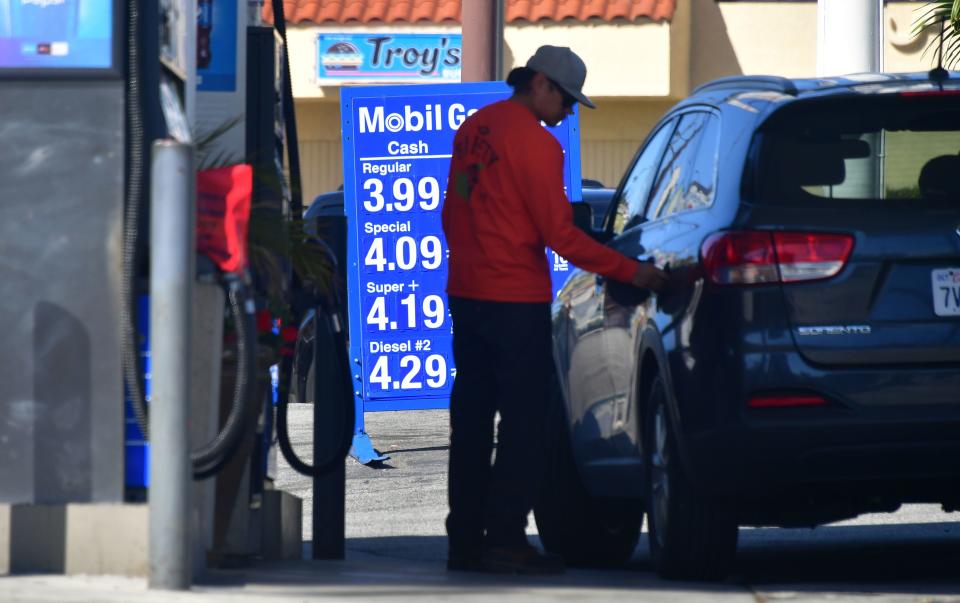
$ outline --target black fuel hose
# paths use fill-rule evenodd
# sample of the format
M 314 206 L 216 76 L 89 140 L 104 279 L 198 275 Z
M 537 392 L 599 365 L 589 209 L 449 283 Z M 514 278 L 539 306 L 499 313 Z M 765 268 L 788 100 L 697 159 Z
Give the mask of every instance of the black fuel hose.
M 232 400 L 230 410 L 222 428 L 214 439 L 197 450 L 190 452 L 194 479 L 205 479 L 218 473 L 232 458 L 239 448 L 245 431 L 251 426 L 255 416 L 254 410 L 259 410 L 259 406 L 253 403 L 255 397 L 257 374 L 256 366 L 255 321 L 250 290 L 240 278 L 231 278 L 226 282 L 228 302 L 235 327 L 237 341 L 236 350 L 236 375 Z
M 320 404 L 323 399 L 330 399 L 334 408 L 340 408 L 340 427 L 337 431 L 339 438 L 327 459 L 318 459 L 316 449 L 312 465 L 305 462 L 295 453 L 289 436 L 288 423 L 289 396 L 282 397 L 278 402 L 276 428 L 280 449 L 291 468 L 306 476 L 320 477 L 330 472 L 343 463 L 351 445 L 355 421 L 355 410 L 347 351 L 346 335 L 342 316 L 336 304 L 322 304 L 316 308 L 314 316 L 314 332 L 313 358 L 315 391 L 324 386 L 329 388 L 328 396 L 314 395 L 314 404 Z M 332 374 L 330 379 L 321 379 L 320 368 L 323 362 L 330 363 L 324 367 Z M 321 426 L 314 424 L 315 431 Z M 315 411 L 314 416 L 320 414 Z
M 333 389 L 334 404 L 342 408 L 340 438 L 330 457 L 322 462 L 315 457 L 312 465 L 305 463 L 296 454 L 290 441 L 287 421 L 289 396 L 286 391 L 290 373 L 288 360 L 281 363 L 280 394 L 277 405 L 277 439 L 282 453 L 292 468 L 304 475 L 318 477 L 328 473 L 344 460 L 351 446 L 355 419 L 355 412 L 345 330 L 338 296 L 334 294 L 322 298 L 315 312 L 314 369 L 314 382 L 319 386 L 325 384 Z M 303 211 L 301 178 L 294 99 L 292 90 L 284 8 L 283 0 L 271 0 L 274 25 L 282 40 L 284 49 L 282 110 L 284 116 L 291 198 L 290 213 L 298 222 L 302 217 Z M 320 379 L 319 366 L 322 357 L 333 363 L 324 367 L 333 371 L 333 379 L 327 380 Z M 330 266 L 336 266 L 336 260 L 331 257 Z M 320 403 L 316 398 L 314 404 Z
M 149 439 L 149 430 L 142 377 L 138 359 L 137 331 L 135 324 L 135 280 L 137 261 L 137 245 L 144 171 L 144 133 L 140 81 L 139 36 L 139 10 L 137 0 L 129 0 L 128 5 L 128 28 L 127 35 L 128 71 L 126 87 L 127 121 L 129 136 L 129 158 L 122 252 L 121 304 L 120 310 L 122 373 L 131 405 L 144 439 Z
M 290 213 L 297 220 L 301 220 L 303 212 L 302 188 L 295 106 L 292 85 L 289 54 L 289 46 L 287 42 L 285 14 L 283 0 L 272 0 L 274 27 L 282 39 L 284 55 L 283 66 L 283 81 L 282 108 L 285 125 L 285 134 L 287 145 L 288 170 L 290 182 Z
M 135 417 L 145 440 L 149 441 L 149 413 L 144 394 L 143 377 L 138 355 L 138 334 L 135 323 L 136 311 L 136 274 L 138 262 L 138 245 L 145 165 L 145 141 L 143 120 L 139 41 L 140 14 L 137 0 L 128 0 L 127 54 L 128 68 L 126 95 L 130 150 L 127 185 L 127 202 L 125 206 L 122 257 L 121 298 L 121 356 L 124 381 Z M 195 479 L 203 479 L 213 475 L 226 465 L 239 448 L 242 436 L 249 423 L 243 419 L 252 414 L 248 409 L 255 407 L 256 373 L 255 328 L 248 289 L 240 278 L 228 279 L 225 284 L 237 333 L 237 376 L 231 408 L 224 426 L 212 441 L 190 454 Z

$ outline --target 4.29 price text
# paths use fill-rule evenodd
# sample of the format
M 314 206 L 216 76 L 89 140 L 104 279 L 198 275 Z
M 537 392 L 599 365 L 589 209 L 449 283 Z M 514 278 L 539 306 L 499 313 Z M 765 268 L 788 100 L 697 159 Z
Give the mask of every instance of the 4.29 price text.
M 390 377 L 389 370 L 389 356 L 383 355 L 377 357 L 369 378 L 370 383 L 379 386 L 381 390 L 419 390 L 424 388 L 437 389 L 441 388 L 447 383 L 448 373 L 446 360 L 442 355 L 436 354 L 428 356 L 423 362 L 418 356 L 410 354 L 402 357 L 399 362 L 399 367 L 404 376 L 399 381 Z M 419 380 L 421 369 L 426 376 L 425 383 Z

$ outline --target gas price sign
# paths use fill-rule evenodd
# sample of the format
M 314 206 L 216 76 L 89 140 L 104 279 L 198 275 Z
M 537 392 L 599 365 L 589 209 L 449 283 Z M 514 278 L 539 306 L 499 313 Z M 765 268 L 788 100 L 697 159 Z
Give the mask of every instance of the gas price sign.
M 355 388 L 365 411 L 446 408 L 456 371 L 452 353 L 452 328 L 445 290 L 449 255 L 441 224 L 441 210 L 444 200 L 454 135 L 465 119 L 484 106 L 508 97 L 511 90 L 502 82 L 349 88 L 341 89 L 344 172 L 344 201 L 348 224 L 348 288 L 351 356 L 355 363 Z M 580 178 L 578 121 L 576 113 L 559 127 L 550 129 L 565 148 L 565 183 L 570 199 L 580 199 Z M 555 292 L 565 280 L 569 268 L 565 260 L 547 250 L 554 275 Z

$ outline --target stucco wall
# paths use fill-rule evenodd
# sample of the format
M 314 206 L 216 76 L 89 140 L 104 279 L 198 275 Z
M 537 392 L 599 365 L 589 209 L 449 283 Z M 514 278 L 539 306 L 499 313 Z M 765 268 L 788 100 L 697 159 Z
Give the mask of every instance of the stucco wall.
M 597 97 L 597 110 L 582 110 L 581 115 L 581 127 L 582 171 L 583 177 L 599 180 L 608 186 L 616 186 L 622 173 L 648 131 L 673 103 L 657 99 L 629 100 Z M 329 100 L 298 100 L 296 106 L 305 204 L 309 204 L 317 194 L 336 189 L 342 182 L 342 172 L 339 103 Z
M 670 24 L 646 22 L 626 23 L 608 23 L 597 21 L 573 24 L 569 23 L 527 24 L 507 27 L 505 31 L 505 64 L 509 67 L 524 64 L 540 45 L 549 44 L 570 47 L 582 57 L 589 69 L 584 91 L 589 96 L 623 96 L 632 97 L 665 96 L 670 93 L 670 72 L 671 68 L 670 45 Z
M 672 67 L 676 72 L 678 66 L 671 66 L 671 24 L 645 21 L 610 23 L 595 20 L 583 23 L 516 24 L 505 27 L 505 65 L 507 69 L 524 64 L 540 45 L 551 44 L 571 47 L 586 61 L 589 75 L 585 90 L 588 95 L 603 96 L 667 96 L 670 92 Z M 338 98 L 337 86 L 319 86 L 316 77 L 316 36 L 323 32 L 397 33 L 402 32 L 457 32 L 460 28 L 431 26 L 358 27 L 354 26 L 296 26 L 288 29 L 294 96 L 299 99 Z M 682 56 L 682 51 L 674 51 L 673 55 Z M 684 64 L 681 68 L 685 75 L 686 68 Z
M 606 23 L 601 21 L 509 25 L 505 31 L 505 68 L 524 63 L 540 44 L 571 45 L 589 65 L 585 91 L 598 102 L 599 110 L 582 112 L 583 175 L 613 187 L 647 131 L 675 100 L 686 96 L 693 87 L 714 78 L 742 74 L 773 74 L 791 77 L 811 77 L 816 75 L 817 2 L 718 2 L 714 0 L 680 0 L 672 23 L 655 23 L 647 21 Z M 288 29 L 294 87 L 298 113 L 305 201 L 309 203 L 316 194 L 336 188 L 342 182 L 339 127 L 339 87 L 317 85 L 315 36 L 322 31 L 395 32 L 457 32 L 458 26 L 404 26 L 394 27 L 296 26 Z M 886 71 L 917 71 L 932 68 L 935 54 L 921 55 L 930 38 L 914 39 L 911 34 L 921 3 L 890 3 L 884 16 L 884 58 Z
M 693 12 L 691 40 L 691 82 L 694 86 L 719 77 L 747 74 L 771 74 L 789 77 L 814 77 L 816 68 L 817 3 L 736 2 L 719 3 L 714 0 L 693 0 Z
M 318 194 L 334 190 L 342 184 L 342 150 L 340 130 L 340 113 L 339 102 L 332 100 L 297 100 L 296 107 L 301 168 L 301 176 L 303 183 L 303 203 L 308 206 Z
M 381 26 L 331 25 L 318 26 L 302 25 L 288 27 L 287 35 L 290 52 L 291 73 L 294 97 L 298 99 L 331 99 L 339 101 L 339 86 L 320 85 L 317 80 L 317 57 L 316 38 L 319 33 L 384 33 L 388 34 L 407 33 L 460 33 L 460 26 L 435 26 L 422 24 L 415 27 L 410 25 Z
M 924 55 L 924 48 L 937 38 L 929 31 L 918 37 L 913 35 L 915 21 L 926 12 L 927 4 L 893 3 L 886 6 L 884 17 L 884 70 L 890 72 L 920 71 L 932 69 L 936 63 L 936 53 L 932 50 Z
M 644 100 L 629 100 L 602 98 L 596 100 L 597 110 L 581 110 L 582 177 L 598 180 L 608 187 L 616 187 L 628 163 L 651 128 L 673 103 L 669 101 L 648 99 Z
M 691 82 L 693 86 L 718 77 L 747 74 L 769 74 L 790 77 L 815 77 L 817 45 L 817 2 L 717 2 L 713 0 L 692 0 L 691 65 Z M 933 55 L 921 56 L 927 37 L 915 41 L 912 35 L 913 24 L 925 5 L 914 3 L 891 3 L 886 5 L 884 15 L 884 71 L 893 72 L 929 70 L 933 65 Z

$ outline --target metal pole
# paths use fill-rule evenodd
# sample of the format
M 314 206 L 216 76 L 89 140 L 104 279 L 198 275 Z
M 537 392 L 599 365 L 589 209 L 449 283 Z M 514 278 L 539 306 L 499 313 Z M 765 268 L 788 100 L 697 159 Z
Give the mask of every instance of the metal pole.
M 314 389 L 313 394 L 314 406 L 313 457 L 314 467 L 334 453 L 338 436 L 339 422 L 335 420 L 337 406 L 347 399 L 349 392 L 343 391 L 342 378 L 338 371 L 343 369 L 337 361 L 337 341 L 330 326 L 330 316 L 324 308 L 317 306 L 315 310 L 315 328 L 313 346 Z M 322 476 L 314 476 L 312 484 L 313 509 L 312 514 L 312 559 L 338 560 L 345 557 L 345 462 L 340 462 L 333 470 Z
M 149 585 L 151 589 L 186 590 L 191 586 L 191 561 L 189 533 L 191 472 L 188 437 L 188 419 L 190 388 L 190 339 L 192 290 L 194 277 L 195 229 L 194 173 L 192 147 L 169 140 L 155 142 L 152 149 L 150 230 L 151 242 L 150 279 L 150 317 L 152 390 L 150 409 L 151 448 L 150 453 L 151 480 L 149 494 Z
M 488 81 L 497 77 L 494 72 L 495 66 L 494 37 L 496 30 L 494 20 L 496 15 L 495 4 L 498 0 L 471 0 L 462 4 L 462 23 L 463 59 L 461 78 L 463 82 Z
M 494 38 L 493 37 L 494 67 L 493 79 L 498 80 L 505 79 L 504 53 L 505 39 L 504 41 L 505 12 L 504 0 L 494 0 L 495 10 L 493 26 Z

